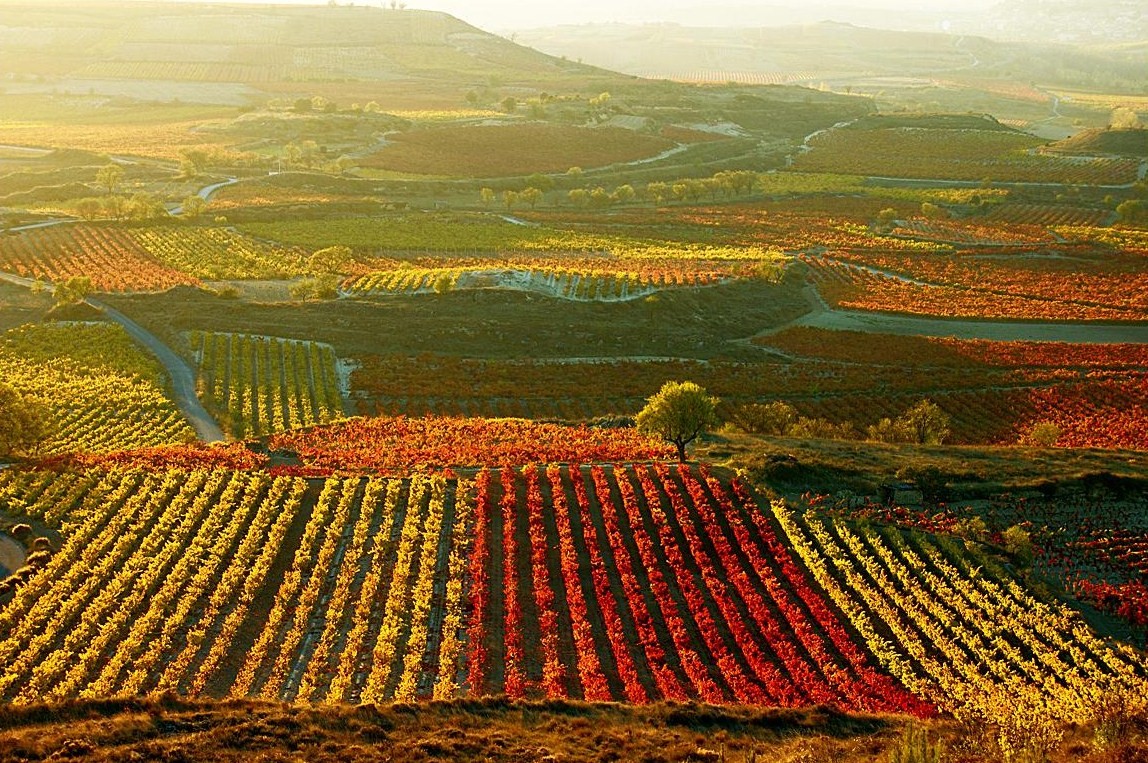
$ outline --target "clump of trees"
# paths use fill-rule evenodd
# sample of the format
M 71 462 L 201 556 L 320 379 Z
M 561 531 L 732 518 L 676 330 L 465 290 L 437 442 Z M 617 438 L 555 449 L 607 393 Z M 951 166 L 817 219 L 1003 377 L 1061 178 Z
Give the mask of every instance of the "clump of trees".
M 6 458 L 33 455 L 50 434 L 50 418 L 48 412 L 40 405 L 22 396 L 15 388 L 0 382 L 0 457 Z
M 1148 202 L 1141 199 L 1130 199 L 1122 202 L 1117 206 L 1115 210 L 1120 221 L 1126 224 L 1136 225 L 1148 223 Z
M 856 439 L 858 433 L 850 422 L 836 424 L 825 419 L 800 416 L 796 408 L 791 404 L 781 401 L 768 403 L 744 405 L 733 412 L 731 423 L 746 433 L 808 439 Z
M 156 197 L 142 192 L 133 193 L 129 196 L 120 193 L 123 186 L 124 170 L 119 164 L 109 164 L 96 171 L 95 183 L 103 192 L 103 196 L 80 198 L 74 204 L 76 212 L 82 219 L 91 220 L 102 218 L 109 218 L 117 220 L 149 220 L 168 216 L 168 212 L 162 201 Z
M 858 432 L 851 422 L 834 423 L 822 418 L 802 417 L 793 405 L 782 401 L 745 405 L 733 412 L 731 423 L 746 433 L 807 439 L 829 439 L 848 440 L 861 438 Z M 870 441 L 940 445 L 950 436 L 951 417 L 930 400 L 922 400 L 895 419 L 885 418 L 867 428 L 866 433 Z
M 57 283 L 52 292 L 57 306 L 65 306 L 82 303 L 95 289 L 89 276 L 72 276 L 64 281 Z
M 870 440 L 893 443 L 897 442 L 932 445 L 941 445 L 951 434 L 951 417 L 930 400 L 922 400 L 895 419 L 884 418 L 868 428 L 868 435 Z
M 672 202 L 697 202 L 705 198 L 712 200 L 725 199 L 752 192 L 756 187 L 759 175 L 751 171 L 722 171 L 708 178 L 690 178 L 667 182 L 652 182 L 638 188 L 629 183 L 623 183 L 611 189 L 598 185 L 569 188 L 564 196 L 571 206 L 582 209 L 603 209 L 616 205 L 643 201 L 656 205 Z M 503 189 L 501 197 L 507 211 L 518 205 L 538 206 L 556 186 L 555 178 L 547 175 L 537 174 L 529 176 L 521 187 Z M 479 200 L 488 210 L 499 197 L 498 190 L 483 186 L 479 191 Z M 576 183 L 583 181 L 583 171 L 577 167 L 571 167 L 565 174 L 566 181 Z

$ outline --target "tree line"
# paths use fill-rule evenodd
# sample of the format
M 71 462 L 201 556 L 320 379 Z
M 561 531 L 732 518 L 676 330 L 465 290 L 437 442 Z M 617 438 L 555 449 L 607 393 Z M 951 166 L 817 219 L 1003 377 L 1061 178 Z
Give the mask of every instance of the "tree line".
M 750 193 L 757 187 L 758 173 L 751 171 L 722 171 L 706 178 L 686 178 L 670 182 L 652 182 L 636 187 L 626 182 L 608 190 L 601 185 L 576 187 L 565 192 L 565 199 L 571 206 L 582 209 L 589 208 L 600 209 L 636 201 L 644 201 L 657 205 L 673 202 L 697 202 L 705 198 L 712 200 L 725 199 Z M 479 190 L 479 201 L 488 209 L 500 201 L 508 211 L 518 206 L 528 206 L 532 209 L 546 200 L 547 194 L 555 190 L 555 179 L 548 175 L 536 174 L 527 178 L 520 189 L 505 189 L 500 193 L 493 188 L 484 186 Z M 581 179 L 582 170 L 574 166 L 566 174 L 569 179 Z M 552 204 L 558 205 L 562 197 L 551 195 Z

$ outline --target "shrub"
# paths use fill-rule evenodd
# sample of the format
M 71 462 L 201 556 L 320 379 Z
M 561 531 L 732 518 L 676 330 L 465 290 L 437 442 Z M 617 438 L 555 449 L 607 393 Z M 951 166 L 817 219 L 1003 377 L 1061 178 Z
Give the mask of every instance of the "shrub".
M 292 297 L 303 300 L 318 299 L 332 299 L 338 296 L 338 287 L 339 281 L 337 277 L 329 276 L 305 278 L 290 287 L 290 293 Z
M 1126 743 L 1131 735 L 1137 719 L 1144 715 L 1146 698 L 1131 695 L 1128 689 L 1114 689 L 1100 694 L 1091 711 L 1094 728 L 1094 746 L 1099 749 L 1106 749 L 1120 746 Z
M 1027 567 L 1032 563 L 1034 555 L 1033 543 L 1029 534 L 1024 528 L 1018 525 L 1012 525 L 1002 533 L 1002 540 L 1006 551 Z
M 1061 431 L 1060 427 L 1054 423 L 1046 421 L 1036 422 L 1021 439 L 1021 444 L 1039 447 L 1051 447 L 1055 446 L 1060 437 Z
M 835 424 L 823 418 L 815 418 L 801 417 L 791 426 L 788 435 L 796 438 L 846 440 L 856 439 L 856 430 L 851 422 L 844 422 L 840 424 Z
M 980 517 L 971 518 L 959 520 L 955 528 L 956 534 L 967 539 L 983 542 L 988 537 L 989 529 L 984 519 Z
M 868 426 L 867 433 L 868 439 L 872 441 L 888 443 L 904 442 L 904 433 L 891 419 L 886 417 L 881 419 L 877 424 Z
M 734 424 L 743 431 L 752 434 L 775 435 L 779 436 L 787 434 L 798 419 L 797 411 L 791 404 L 781 401 L 776 401 L 771 403 L 761 404 L 752 404 L 741 406 L 733 413 L 732 418 Z

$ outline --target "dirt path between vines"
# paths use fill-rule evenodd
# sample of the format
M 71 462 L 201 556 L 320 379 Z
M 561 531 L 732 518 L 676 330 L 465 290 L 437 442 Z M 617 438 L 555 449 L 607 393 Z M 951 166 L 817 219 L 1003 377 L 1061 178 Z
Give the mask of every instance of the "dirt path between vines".
M 0 534 L 0 576 L 12 573 L 24 566 L 26 558 L 26 551 L 20 543 L 6 535 Z
M 1014 341 L 1038 341 L 1077 344 L 1148 343 L 1148 323 L 1096 323 L 1015 321 L 928 317 L 836 309 L 829 306 L 811 284 L 803 291 L 811 311 L 793 320 L 764 330 L 745 340 L 751 343 L 756 339 L 780 333 L 789 328 L 802 326 L 822 329 L 905 336 L 946 337 L 969 340 Z
M 918 317 L 830 309 L 809 313 L 790 325 L 883 334 L 943 337 L 1000 341 L 1040 341 L 1079 344 L 1148 343 L 1148 324 L 1138 323 L 1122 324 L 1037 323 Z

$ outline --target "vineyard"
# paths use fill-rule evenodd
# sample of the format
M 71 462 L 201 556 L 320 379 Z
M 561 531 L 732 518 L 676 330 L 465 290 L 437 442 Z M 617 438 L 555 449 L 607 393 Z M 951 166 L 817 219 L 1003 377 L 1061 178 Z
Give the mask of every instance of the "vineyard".
M 990 558 L 972 553 L 954 540 L 889 529 L 857 530 L 846 523 L 799 515 L 777 503 L 773 511 L 794 550 L 854 626 L 875 648 L 879 661 L 905 684 L 943 708 L 971 721 L 1008 716 L 1020 727 L 1043 728 L 1058 720 L 1079 720 L 1086 717 L 1088 707 L 1107 691 L 1145 691 L 1145 665 L 1142 658 L 1130 649 L 1102 642 L 1091 635 L 1082 618 L 1054 601 L 1040 601 Z M 892 633 L 892 645 L 877 634 L 881 632 Z
M 163 290 L 173 286 L 197 283 L 196 279 L 160 262 L 125 229 L 77 225 L 61 225 L 0 237 L 0 269 L 26 277 L 52 282 L 60 282 L 75 276 L 89 276 L 95 289 L 102 292 Z
M 1057 320 L 1143 321 L 1148 315 L 1148 276 L 1137 272 L 1130 258 L 1058 258 L 1023 252 L 1001 258 L 982 257 L 971 253 L 925 259 L 896 253 L 852 251 L 835 253 L 833 257 L 802 257 L 812 269 L 811 276 L 826 301 L 850 309 L 950 317 Z
M 242 224 L 240 230 L 257 238 L 278 241 L 289 246 L 300 246 L 313 249 L 342 244 L 356 250 L 371 253 L 407 252 L 486 253 L 509 251 L 570 252 L 594 253 L 605 251 L 611 243 L 619 243 L 617 239 L 593 234 L 580 234 L 555 228 L 522 226 L 480 215 L 404 215 L 370 219 L 353 218 L 329 220 L 292 219 Z
M 1052 719 L 1083 720 L 1099 691 L 1144 691 L 1146 666 L 1132 651 L 1098 638 L 1064 605 L 1035 597 L 993 559 L 940 536 L 859 527 L 759 502 L 747 487 L 698 467 L 654 465 L 530 466 L 477 471 L 461 479 L 431 476 L 304 479 L 258 472 L 114 469 L 0 473 L 0 500 L 11 509 L 61 528 L 62 541 L 45 567 L 8 597 L 0 615 L 0 697 L 15 702 L 175 691 L 191 695 L 259 697 L 309 702 L 407 700 L 505 693 L 513 698 L 570 698 L 640 703 L 694 699 L 719 704 L 802 706 L 819 703 L 845 709 L 932 716 L 939 708 L 971 719 L 1010 704 L 1021 719 L 1042 711 Z
M 494 177 L 524 175 L 536 172 L 565 172 L 570 166 L 597 167 L 651 157 L 674 147 L 671 141 L 625 129 L 605 127 L 589 128 L 530 123 L 492 126 L 442 127 L 399 134 L 390 139 L 387 146 L 362 161 L 362 166 L 417 174 L 470 177 Z
M 660 359 L 563 362 L 466 359 L 431 355 L 358 357 L 351 378 L 350 405 L 357 414 L 391 416 L 489 416 L 578 422 L 611 416 L 616 421 L 638 414 L 651 390 L 675 379 L 692 379 L 722 399 L 718 410 L 725 421 L 738 422 L 741 406 L 781 400 L 792 404 L 800 416 L 851 425 L 854 437 L 864 438 L 867 428 L 885 417 L 896 418 L 924 396 L 934 401 L 953 419 L 950 442 L 962 444 L 1016 444 L 1039 422 L 1053 423 L 1061 430 L 1056 444 L 1069 447 L 1144 447 L 1140 429 L 1148 409 L 1148 391 L 1144 386 L 1145 352 L 1140 345 L 1094 345 L 978 341 L 888 336 L 797 327 L 753 340 L 772 352 L 768 360 L 745 362 Z
M 188 337 L 198 362 L 200 395 L 205 406 L 224 422 L 231 435 L 239 439 L 257 437 L 318 424 L 324 424 L 342 416 L 343 408 L 337 360 L 332 346 L 315 342 L 236 334 L 194 333 Z
M 308 472 L 409 474 L 412 470 L 430 470 L 531 463 L 549 463 L 570 460 L 590 462 L 657 459 L 667 457 L 670 451 L 666 444 L 652 440 L 632 429 L 609 429 L 562 425 L 511 418 L 491 419 L 433 416 L 414 418 L 400 416 L 395 418 L 354 418 L 326 427 L 276 435 L 270 439 L 271 448 L 295 452 Z
M 99 452 L 183 442 L 194 439 L 194 431 L 166 395 L 162 369 L 136 346 L 120 327 L 103 324 L 59 324 L 21 327 L 0 335 L 0 379 L 47 412 L 51 430 L 40 451 L 44 454 L 78 451 Z
M 132 231 L 132 235 L 154 258 L 168 266 L 204 280 L 249 279 L 279 279 L 299 275 L 305 272 L 302 253 L 298 250 L 266 245 L 227 228 L 140 228 Z
M 1008 225 L 1061 226 L 1101 226 L 1111 217 L 1111 213 L 1105 210 L 1063 205 L 1043 205 L 1008 203 L 995 206 L 984 216 L 985 222 L 1000 223 Z
M 827 130 L 811 139 L 809 145 L 812 150 L 798 155 L 792 164 L 795 170 L 805 172 L 823 172 L 882 177 L 1014 182 L 1046 182 L 1070 184 L 1117 185 L 1136 181 L 1139 164 L 1138 160 L 1123 158 L 1052 157 L 1026 151 L 1041 146 L 1041 141 L 1023 133 L 996 128 L 974 129 L 950 129 L 909 127 L 853 128 Z
M 669 22 L 563 24 L 504 36 L 407 3 L 156 4 L 17 1 L 0 5 L 0 763 L 40 761 L 567 761 L 681 763 L 1129 763 L 1148 759 L 1148 138 L 1134 64 L 1148 53 L 1137 14 L 1074 7 L 1033 20 L 1007 2 L 974 14 L 913 7 L 893 32 L 868 8 L 742 7 L 723 28 Z M 510 11 L 474 5 L 481 24 Z
M 958 222 L 929 220 L 915 218 L 898 222 L 891 233 L 912 238 L 949 243 L 959 246 L 1006 246 L 1010 247 L 1050 243 L 1055 240 L 1051 233 L 1039 225 L 1024 224 L 1017 222 L 1007 226 L 978 224 L 965 221 Z
M 299 250 L 265 245 L 227 229 L 182 227 L 116 227 L 104 225 L 75 224 L 47 227 L 0 237 L 0 270 L 55 283 L 76 275 L 90 277 L 97 292 L 159 291 L 179 285 L 198 285 L 200 280 L 269 278 L 285 278 L 303 273 L 303 259 Z
M 718 283 L 726 277 L 720 271 L 701 268 L 693 270 L 685 262 L 683 267 L 645 267 L 644 272 L 604 270 L 600 262 L 588 261 L 589 268 L 584 270 L 568 264 L 558 268 L 518 270 L 505 267 L 481 269 L 463 267 L 435 268 L 401 267 L 393 270 L 373 272 L 347 281 L 343 286 L 344 293 L 355 295 L 440 293 L 446 291 L 485 288 L 499 288 L 540 293 L 574 301 L 622 301 L 644 297 L 666 288 L 707 286 Z M 641 262 L 626 262 L 619 265 L 645 265 Z

